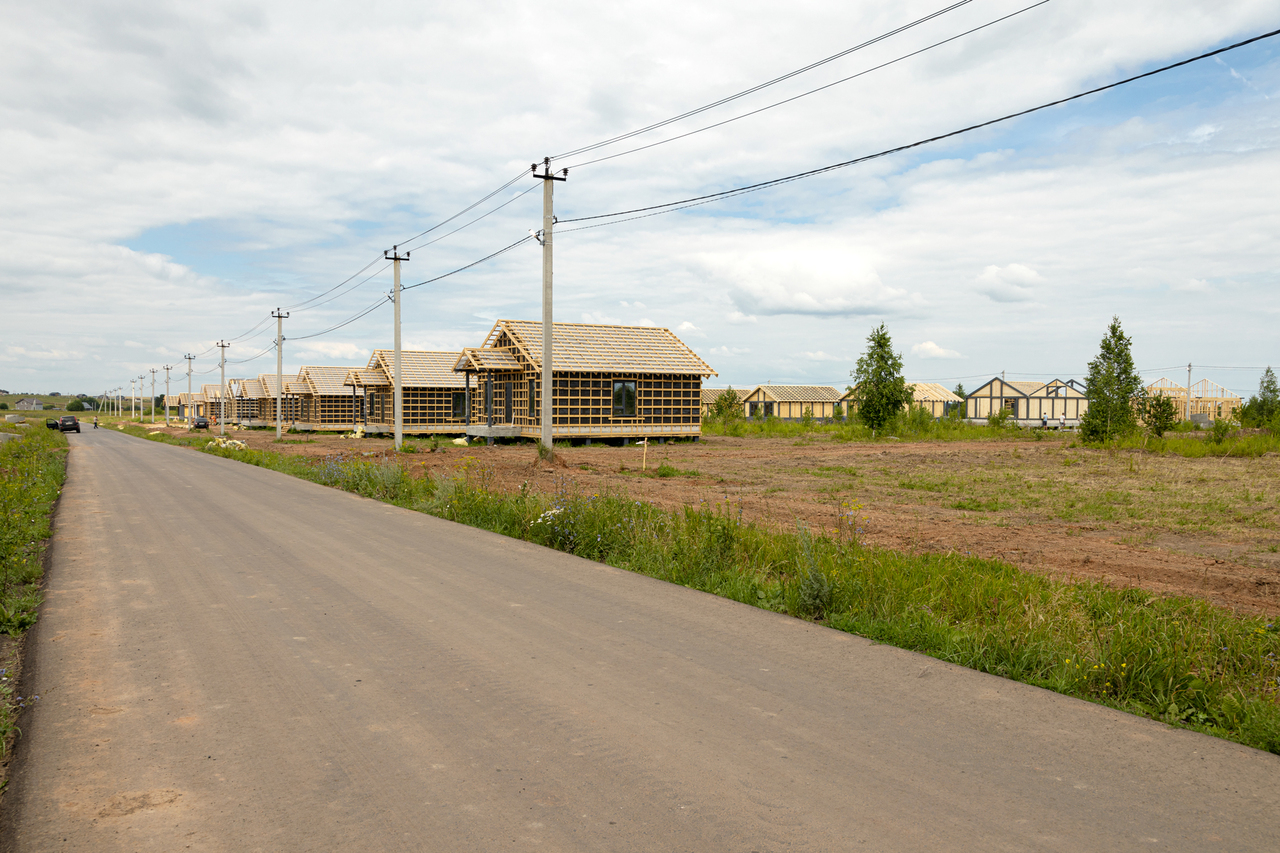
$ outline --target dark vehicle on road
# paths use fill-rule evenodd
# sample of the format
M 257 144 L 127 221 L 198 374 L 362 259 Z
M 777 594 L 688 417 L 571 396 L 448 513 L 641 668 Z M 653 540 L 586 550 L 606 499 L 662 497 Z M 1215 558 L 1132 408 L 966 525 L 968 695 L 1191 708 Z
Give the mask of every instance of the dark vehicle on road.
M 210 429 L 210 423 L 207 417 L 203 416 L 196 416 L 193 421 L 192 425 L 192 429 Z
M 61 432 L 73 431 L 77 433 L 81 432 L 79 420 L 73 415 L 65 415 L 60 418 L 58 422 L 58 427 Z
M 47 418 L 45 424 L 48 429 L 55 430 L 60 429 L 60 423 L 58 419 L 51 418 Z

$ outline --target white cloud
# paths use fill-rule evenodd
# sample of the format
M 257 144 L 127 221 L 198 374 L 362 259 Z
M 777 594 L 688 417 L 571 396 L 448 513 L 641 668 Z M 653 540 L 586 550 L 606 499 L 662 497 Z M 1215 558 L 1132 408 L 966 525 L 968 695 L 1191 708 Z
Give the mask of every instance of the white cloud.
M 751 352 L 751 348 L 745 348 L 721 346 L 710 349 L 708 353 L 713 356 L 725 357 L 741 355 L 747 354 Z
M 803 352 L 802 355 L 810 360 L 817 361 L 826 361 L 845 362 L 849 360 L 847 357 L 842 356 L 830 355 L 820 350 L 815 352 Z
M 632 310 L 645 310 L 647 306 L 643 303 L 638 301 L 634 302 L 621 301 L 619 304 L 623 307 Z
M 904 290 L 885 286 L 864 252 L 837 245 L 816 235 L 795 233 L 788 229 L 761 236 L 754 247 L 746 251 L 703 253 L 698 260 L 709 275 L 727 287 L 729 297 L 741 316 L 778 315 L 820 315 L 839 316 L 898 313 L 911 307 L 913 300 Z
M 583 323 L 605 325 L 620 325 L 624 323 L 621 319 L 609 316 L 601 312 L 583 312 L 581 316 Z
M 912 354 L 922 358 L 931 359 L 953 359 L 962 358 L 961 354 L 953 350 L 944 349 L 931 340 L 913 345 L 911 349 Z
M 687 320 L 680 323 L 676 330 L 679 333 L 687 335 L 694 335 L 700 337 L 706 337 L 705 332 L 693 323 Z
M 339 365 L 363 366 L 368 362 L 371 351 L 355 343 L 336 341 L 312 340 L 306 342 L 299 347 L 294 357 L 306 362 L 310 359 L 322 359 L 324 364 L 335 362 Z
M 739 311 L 735 310 L 728 314 L 726 318 L 729 323 L 737 325 L 746 324 L 754 324 L 758 322 L 758 318 L 753 315 L 746 315 Z
M 1044 282 L 1044 278 L 1034 270 L 1021 264 L 1014 263 L 1003 267 L 988 265 L 976 279 L 977 291 L 998 302 L 1014 302 L 1029 301 L 1035 298 L 1035 287 Z

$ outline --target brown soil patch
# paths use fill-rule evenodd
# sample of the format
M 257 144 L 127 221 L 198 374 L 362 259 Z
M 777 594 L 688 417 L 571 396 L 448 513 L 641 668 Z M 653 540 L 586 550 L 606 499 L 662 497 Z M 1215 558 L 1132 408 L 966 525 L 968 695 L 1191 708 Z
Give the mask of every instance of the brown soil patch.
M 835 531 L 843 514 L 855 511 L 861 539 L 868 544 L 910 552 L 957 552 L 1004 560 L 1027 570 L 1069 579 L 1097 580 L 1117 587 L 1141 587 L 1158 593 L 1195 595 L 1240 611 L 1280 615 L 1280 459 L 1198 459 L 1085 449 L 1064 441 L 838 443 L 819 436 L 799 440 L 710 436 L 697 443 L 658 445 L 647 448 L 647 471 L 641 472 L 643 448 L 595 445 L 560 450 L 556 466 L 539 462 L 532 444 L 458 447 L 444 443 L 440 452 L 426 452 L 425 442 L 399 458 L 415 474 L 451 475 L 466 462 L 490 472 L 495 488 L 550 493 L 560 490 L 624 493 L 666 508 L 704 504 L 724 506 L 752 521 L 789 529 L 799 523 Z M 309 456 L 375 457 L 392 456 L 390 439 L 351 440 L 324 434 L 304 443 L 276 444 L 272 431 L 235 431 L 234 436 L 253 447 Z M 662 461 L 683 473 L 661 478 L 652 475 Z

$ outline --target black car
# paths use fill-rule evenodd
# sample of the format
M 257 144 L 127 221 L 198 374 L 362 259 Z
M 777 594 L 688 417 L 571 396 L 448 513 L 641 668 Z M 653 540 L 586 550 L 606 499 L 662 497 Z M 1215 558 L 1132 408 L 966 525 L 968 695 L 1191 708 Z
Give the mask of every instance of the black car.
M 77 433 L 81 432 L 79 420 L 73 415 L 65 415 L 60 418 L 58 422 L 58 427 L 61 432 L 73 431 Z
M 196 416 L 193 420 L 192 425 L 192 429 L 210 429 L 210 423 L 207 417 L 203 416 Z

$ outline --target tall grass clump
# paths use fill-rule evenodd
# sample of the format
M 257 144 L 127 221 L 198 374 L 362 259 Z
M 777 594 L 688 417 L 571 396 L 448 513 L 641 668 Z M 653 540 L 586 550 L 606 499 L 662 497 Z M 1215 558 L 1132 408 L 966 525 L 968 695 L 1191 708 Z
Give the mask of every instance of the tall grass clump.
M 35 621 L 40 598 L 39 585 L 42 575 L 45 544 L 50 535 L 53 509 L 65 479 L 67 440 L 60 432 L 43 429 L 28 428 L 17 432 L 19 439 L 0 442 L 0 630 L 12 636 L 18 636 Z
M 12 637 L 18 637 L 35 622 L 41 600 L 40 587 L 46 543 L 52 532 L 51 522 L 55 505 L 65 479 L 68 442 L 61 432 L 33 428 L 19 429 L 15 427 L 3 430 L 20 437 L 0 441 L 0 630 Z M 0 671 L 0 755 L 4 754 L 12 736 L 17 734 L 16 719 L 26 700 L 16 692 L 15 678 L 5 669 Z
M 1117 442 L 1117 447 L 1129 449 L 1142 449 L 1156 453 L 1167 453 L 1189 458 L 1225 457 L 1256 458 L 1269 453 L 1280 453 L 1280 434 L 1267 430 L 1242 434 L 1225 433 L 1216 439 L 1212 433 L 1201 434 L 1184 432 L 1167 432 L 1163 437 L 1145 436 L 1136 433 L 1125 436 Z

